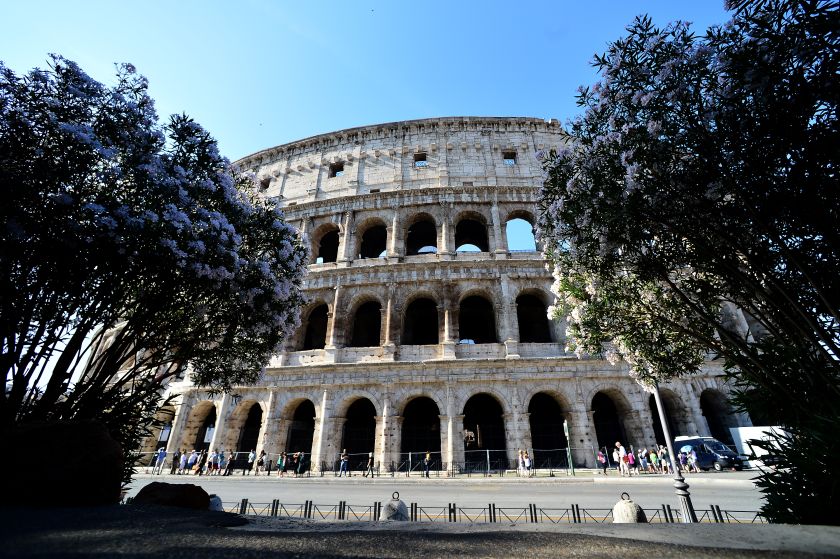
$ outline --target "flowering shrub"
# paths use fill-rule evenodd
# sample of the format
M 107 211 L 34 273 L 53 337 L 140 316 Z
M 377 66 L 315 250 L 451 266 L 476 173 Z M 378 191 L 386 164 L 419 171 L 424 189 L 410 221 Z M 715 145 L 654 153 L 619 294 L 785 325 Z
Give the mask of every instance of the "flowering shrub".
M 541 195 L 539 232 L 555 277 L 553 317 L 568 317 L 570 350 L 627 362 L 632 374 L 645 384 L 697 371 L 708 353 L 721 357 L 736 389 L 737 404 L 754 415 L 785 426 L 794 436 L 780 443 L 785 467 L 762 476 L 768 518 L 791 522 L 840 522 L 836 511 L 840 492 L 825 472 L 840 448 L 832 427 L 840 418 L 840 248 L 835 231 L 840 208 L 836 145 L 840 145 L 837 122 L 837 87 L 838 2 L 733 1 L 733 20 L 698 37 L 681 21 L 660 29 L 641 16 L 595 62 L 602 80 L 579 91 L 578 101 L 585 111 L 566 126 L 567 146 L 544 157 L 545 186 Z
M 135 449 L 155 407 L 162 383 L 189 370 L 196 384 L 220 391 L 257 380 L 266 362 L 296 325 L 307 252 L 274 203 L 257 199 L 253 181 L 235 170 L 218 152 L 215 140 L 188 116 L 174 114 L 164 126 L 159 123 L 145 81 L 130 64 L 119 66 L 116 85 L 109 88 L 93 80 L 71 61 L 53 55 L 49 69 L 18 76 L 0 64 L 0 181 L 4 186 L 4 202 L 0 211 L 0 332 L 6 389 L 0 404 L 2 426 L 24 421 L 76 418 L 103 420 L 121 440 L 125 452 Z

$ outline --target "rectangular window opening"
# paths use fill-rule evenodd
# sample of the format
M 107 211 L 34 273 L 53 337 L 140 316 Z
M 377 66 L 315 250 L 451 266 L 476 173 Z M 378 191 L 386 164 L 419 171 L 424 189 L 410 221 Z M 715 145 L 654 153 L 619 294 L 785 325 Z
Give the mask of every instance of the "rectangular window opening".
M 414 156 L 414 166 L 417 168 L 426 167 L 428 166 L 427 157 L 427 153 L 416 153 Z
M 329 170 L 329 176 L 330 178 L 343 176 L 344 172 L 344 162 L 338 162 L 330 165 Z
M 503 162 L 505 166 L 512 166 L 516 165 L 516 151 L 506 151 L 502 153 L 503 157 Z

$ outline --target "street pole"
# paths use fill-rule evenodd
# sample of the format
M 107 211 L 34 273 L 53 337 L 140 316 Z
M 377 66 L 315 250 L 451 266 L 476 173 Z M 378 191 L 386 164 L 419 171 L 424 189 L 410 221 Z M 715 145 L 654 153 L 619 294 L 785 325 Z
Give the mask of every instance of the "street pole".
M 685 523 L 694 523 L 698 522 L 696 516 L 688 489 L 689 487 L 682 475 L 679 467 L 679 463 L 676 459 L 672 439 L 663 405 L 658 387 L 658 383 L 654 382 L 653 389 L 653 393 L 656 404 L 662 430 L 665 438 L 671 464 L 672 471 L 674 472 L 674 486 L 679 500 L 682 513 L 682 521 Z

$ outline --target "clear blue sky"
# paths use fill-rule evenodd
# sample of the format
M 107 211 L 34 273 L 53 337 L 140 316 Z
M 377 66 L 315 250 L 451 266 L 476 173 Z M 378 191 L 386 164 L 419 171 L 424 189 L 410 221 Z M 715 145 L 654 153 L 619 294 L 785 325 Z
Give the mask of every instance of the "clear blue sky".
M 565 120 L 577 112 L 573 96 L 578 85 L 594 82 L 591 56 L 620 35 L 635 15 L 648 12 L 659 25 L 678 19 L 694 22 L 696 32 L 729 19 L 721 0 L 617 1 L 584 2 L 579 0 L 532 2 L 492 1 L 460 2 L 414 1 L 314 2 L 177 0 L 136 2 L 4 0 L 1 4 L 4 22 L 0 40 L 0 59 L 19 74 L 44 64 L 50 51 L 73 59 L 96 80 L 113 83 L 114 62 L 132 62 L 148 79 L 160 116 L 186 111 L 218 138 L 222 152 L 232 159 L 289 141 L 344 128 L 400 120 L 456 115 L 529 116 Z

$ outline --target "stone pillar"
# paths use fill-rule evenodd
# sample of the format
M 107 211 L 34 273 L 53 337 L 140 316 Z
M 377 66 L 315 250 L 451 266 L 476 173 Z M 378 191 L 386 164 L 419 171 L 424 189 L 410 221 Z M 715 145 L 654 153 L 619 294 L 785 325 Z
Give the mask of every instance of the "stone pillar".
M 191 410 L 191 405 L 188 404 L 189 398 L 187 395 L 182 395 L 180 404 L 175 405 L 175 414 L 172 421 L 169 437 L 166 448 L 167 456 L 173 456 L 174 452 L 180 450 L 183 444 L 182 440 L 182 429 Z
M 330 394 L 325 388 L 322 395 L 321 401 L 316 412 L 315 426 L 311 454 L 312 471 L 320 470 L 321 463 L 324 459 L 324 452 L 326 444 L 326 437 L 325 430 L 328 429 Z
M 325 434 L 326 442 L 323 447 L 324 459 L 327 463 L 328 468 L 332 465 L 334 460 L 338 457 L 342 450 L 343 438 L 343 428 L 346 422 L 346 417 L 332 417 L 329 423 L 329 427 Z M 348 453 L 353 453 L 355 449 L 348 449 Z
M 451 457 L 450 462 L 458 466 L 463 467 L 465 460 L 464 444 L 463 440 L 464 426 L 464 415 L 449 415 L 448 426 L 447 424 L 448 431 L 452 433 L 450 440 L 450 448 L 449 452 Z
M 448 213 L 444 213 L 440 225 L 440 237 L 438 254 L 441 260 L 450 260 L 453 256 L 455 251 L 454 242 L 454 226 L 449 221 L 449 217 Z
M 214 432 L 210 444 L 209 450 L 219 450 L 218 445 L 222 443 L 226 434 L 225 432 L 227 428 L 226 423 L 228 418 L 231 399 L 232 399 L 228 393 L 224 393 L 222 397 L 221 404 L 218 410 Z
M 256 452 L 258 456 L 263 449 L 268 453 L 273 452 L 277 452 L 279 448 L 273 439 L 276 428 L 275 414 L 274 409 L 276 399 L 276 394 L 274 390 L 270 390 L 268 402 L 264 411 L 262 424 L 258 435 Z
M 404 245 L 402 237 L 402 222 L 399 210 L 395 209 L 392 215 L 390 236 L 388 239 L 388 249 L 387 256 L 389 260 L 393 259 L 393 261 L 398 262 L 402 259 L 402 255 L 404 251 Z
M 352 211 L 346 211 L 343 217 L 343 233 L 340 238 L 337 263 L 338 267 L 347 267 L 354 258 L 355 236 L 353 213 Z
M 336 323 L 340 315 L 338 312 L 340 295 L 341 291 L 341 286 L 337 284 L 334 289 L 334 299 L 331 308 L 328 309 L 327 340 L 326 338 L 324 361 L 328 363 L 332 363 L 336 362 L 336 357 L 338 346 L 337 340 L 338 338 L 338 327 Z
M 512 291 L 508 274 L 504 273 L 500 275 L 501 295 L 500 306 L 501 330 L 500 334 L 506 349 L 506 358 L 511 359 L 518 359 L 520 356 L 518 349 L 519 338 L 518 329 L 518 325 L 515 308 L 515 301 Z
M 496 200 L 494 200 L 491 206 L 491 214 L 493 237 L 493 246 L 489 247 L 492 252 L 494 252 L 496 259 L 506 259 L 508 253 L 506 244 L 504 242 L 504 237 L 501 225 L 498 204 Z
M 444 300 L 443 317 L 443 324 L 442 352 L 441 359 L 456 359 L 455 350 L 456 340 L 454 339 L 453 326 L 453 314 L 451 301 L 448 298 Z
M 587 407 L 582 405 L 576 405 L 571 408 L 569 431 L 570 435 L 569 444 L 572 448 L 573 459 L 576 465 L 582 465 L 585 467 L 596 467 L 595 460 L 598 449 L 597 433 L 595 427 L 594 416 L 594 412 Z M 611 448 L 607 449 L 611 454 Z M 610 461 L 613 457 L 610 453 Z
M 386 305 L 382 318 L 382 322 L 384 334 L 382 337 L 382 343 L 384 351 L 383 360 L 393 361 L 395 358 L 395 347 L 393 330 L 394 326 L 394 313 L 395 285 L 391 283 L 388 287 Z

